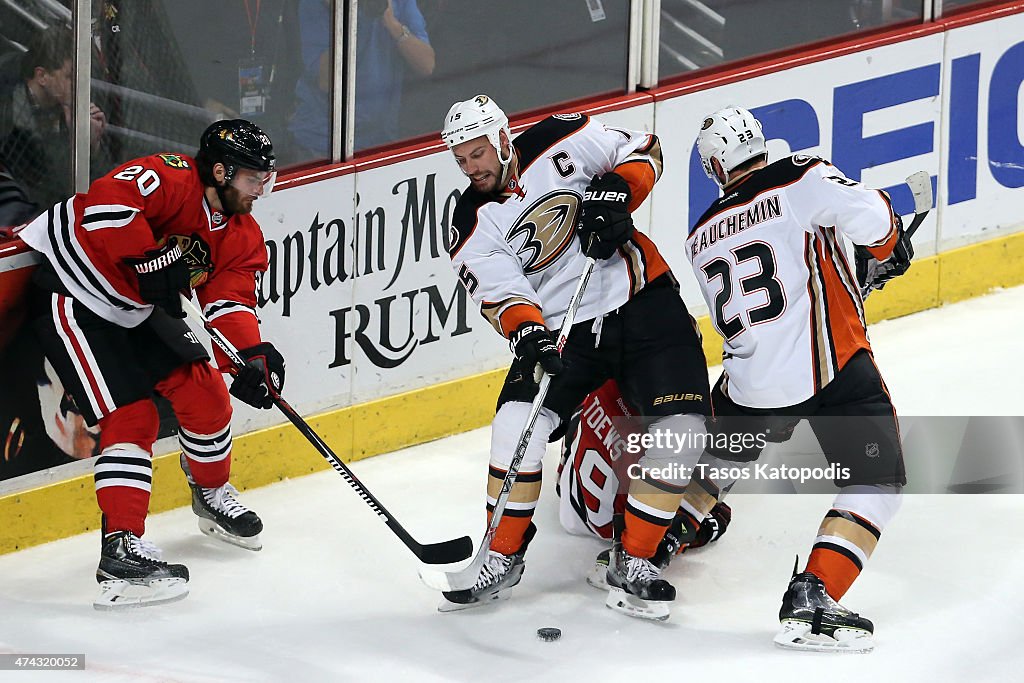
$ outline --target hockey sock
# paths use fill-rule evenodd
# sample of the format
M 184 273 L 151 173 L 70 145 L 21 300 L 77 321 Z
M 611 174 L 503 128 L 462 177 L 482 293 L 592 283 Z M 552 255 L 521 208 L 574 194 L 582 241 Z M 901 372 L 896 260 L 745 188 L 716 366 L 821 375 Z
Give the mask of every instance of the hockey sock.
M 106 518 L 106 532 L 130 531 L 141 537 L 145 531 L 145 524 L 151 492 L 152 470 L 151 455 L 134 444 L 118 443 L 105 448 L 96 459 L 94 466 L 94 478 L 98 505 Z
M 851 486 L 842 488 L 820 526 L 805 570 L 821 578 L 829 595 L 837 601 L 842 598 L 859 575 L 878 542 L 882 531 L 894 516 L 900 504 L 900 486 Z
M 106 518 L 106 532 L 130 531 L 140 536 L 144 534 L 152 481 L 151 448 L 157 436 L 159 419 L 155 405 L 147 398 L 120 407 L 99 420 L 101 453 L 94 462 L 94 479 L 98 506 Z
M 203 488 L 216 488 L 228 482 L 230 470 L 232 441 L 230 425 L 231 413 L 230 399 L 223 380 L 208 362 L 198 361 L 178 367 L 157 385 L 156 389 L 170 401 L 180 425 L 178 437 L 183 453 L 187 459 L 192 481 Z
M 506 555 L 511 555 L 521 548 L 524 536 L 533 516 L 540 494 L 542 478 L 542 471 L 519 472 L 511 491 L 503 514 L 491 544 L 491 549 Z M 501 490 L 506 472 L 490 465 L 488 480 L 487 505 L 487 519 L 490 524 L 494 503 Z
M 621 541 L 626 551 L 635 557 L 649 558 L 653 556 L 677 512 L 692 471 L 703 450 L 703 437 L 706 433 L 703 415 L 686 414 L 665 416 L 656 419 L 648 426 L 648 434 L 653 441 L 634 468 L 637 475 L 631 477 L 625 508 L 625 528 Z

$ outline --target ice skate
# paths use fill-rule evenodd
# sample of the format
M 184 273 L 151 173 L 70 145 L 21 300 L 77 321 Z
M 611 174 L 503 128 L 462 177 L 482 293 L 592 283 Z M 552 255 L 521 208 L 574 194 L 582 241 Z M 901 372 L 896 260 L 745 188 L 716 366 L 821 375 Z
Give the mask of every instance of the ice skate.
M 263 549 L 260 533 L 264 527 L 258 515 L 237 500 L 238 491 L 229 482 L 217 488 L 204 488 L 195 484 L 190 474 L 184 456 L 182 456 L 182 467 L 186 474 L 192 493 L 192 510 L 198 517 L 198 527 L 204 534 L 233 545 L 255 551 Z
M 829 596 L 821 579 L 809 572 L 794 575 L 784 596 L 779 615 L 781 628 L 773 641 L 780 647 L 790 649 L 823 652 L 861 653 L 869 652 L 874 648 L 872 622 L 845 608 Z
M 184 565 L 163 563 L 159 548 L 129 531 L 116 531 L 103 536 L 100 561 L 96 573 L 96 579 L 100 586 L 100 594 L 94 601 L 94 607 L 99 610 L 111 610 L 167 603 L 183 599 L 188 593 L 189 571 Z
M 610 552 L 606 580 L 610 590 L 605 604 L 610 608 L 635 617 L 662 621 L 668 619 L 670 607 L 676 596 L 675 588 L 665 580 L 660 578 L 660 568 L 649 559 L 636 557 L 626 552 L 620 542 L 616 541 Z
M 524 558 L 527 547 L 536 532 L 536 527 L 531 523 L 527 529 L 521 548 L 510 556 L 489 549 L 486 562 L 481 569 L 475 584 L 469 589 L 443 592 L 444 599 L 438 606 L 439 612 L 452 612 L 479 606 L 504 597 L 506 591 L 519 583 L 525 568 Z

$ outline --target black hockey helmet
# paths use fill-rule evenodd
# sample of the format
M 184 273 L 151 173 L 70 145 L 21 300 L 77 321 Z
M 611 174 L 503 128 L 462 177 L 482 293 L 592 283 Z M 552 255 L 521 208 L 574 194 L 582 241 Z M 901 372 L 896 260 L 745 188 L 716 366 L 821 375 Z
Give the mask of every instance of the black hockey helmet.
M 213 187 L 217 184 L 212 177 L 212 166 L 218 162 L 224 164 L 226 171 L 226 181 L 230 183 L 239 167 L 272 173 L 276 170 L 276 162 L 271 140 L 267 134 L 254 124 L 244 119 L 229 119 L 215 122 L 208 127 L 201 136 L 200 147 L 196 156 L 197 166 L 204 183 Z

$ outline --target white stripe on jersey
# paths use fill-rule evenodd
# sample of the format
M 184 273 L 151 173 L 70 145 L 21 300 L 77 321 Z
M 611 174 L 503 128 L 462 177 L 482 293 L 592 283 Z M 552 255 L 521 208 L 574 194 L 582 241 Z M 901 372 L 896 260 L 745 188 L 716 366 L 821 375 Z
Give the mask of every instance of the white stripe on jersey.
M 85 208 L 81 224 L 84 230 L 91 231 L 108 228 L 121 228 L 131 223 L 139 209 L 122 205 L 94 205 Z
M 203 311 L 206 318 L 211 321 L 219 317 L 233 313 L 242 312 L 247 312 L 259 319 L 257 314 L 255 308 L 243 304 L 235 301 L 222 299 L 208 303 L 203 307 Z
M 20 238 L 33 249 L 45 255 L 64 285 L 72 296 L 101 318 L 123 327 L 135 327 L 146 319 L 152 311 L 152 305 L 138 303 L 121 294 L 93 264 L 77 238 L 73 224 L 75 197 L 59 203 L 27 225 L 19 234 Z

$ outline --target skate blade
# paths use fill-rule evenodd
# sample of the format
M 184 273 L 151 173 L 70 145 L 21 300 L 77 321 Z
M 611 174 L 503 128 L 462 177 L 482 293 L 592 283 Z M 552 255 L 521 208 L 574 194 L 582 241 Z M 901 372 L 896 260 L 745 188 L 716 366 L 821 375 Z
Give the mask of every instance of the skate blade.
M 594 588 L 605 591 L 609 590 L 609 586 L 606 579 L 607 573 L 607 565 L 598 563 L 592 568 L 586 578 L 587 583 Z
M 481 607 L 500 600 L 504 597 L 501 593 L 497 593 L 490 596 L 468 603 L 455 603 L 443 597 L 436 610 L 441 613 L 447 613 L 461 611 L 474 608 Z
M 606 601 L 606 606 L 614 610 L 636 618 L 659 621 L 664 621 L 669 618 L 671 603 L 663 601 L 646 601 L 628 593 L 621 588 L 609 587 L 609 592 Z
M 801 651 L 847 653 L 851 654 L 871 652 L 874 648 L 874 642 L 870 633 L 860 629 L 836 629 L 834 638 L 824 634 L 811 634 L 811 624 L 805 622 L 788 620 L 782 622 L 782 628 L 774 639 L 774 643 L 781 648 Z
M 215 539 L 231 545 L 253 551 L 259 551 L 263 548 L 262 543 L 259 533 L 251 537 L 243 537 L 230 534 L 214 522 L 205 518 L 198 518 L 198 527 L 202 533 Z
M 151 580 L 148 584 L 138 584 L 123 580 L 107 580 L 100 583 L 100 593 L 93 603 L 95 610 L 105 611 L 136 608 L 169 603 L 184 599 L 189 593 L 187 580 L 175 577 Z

